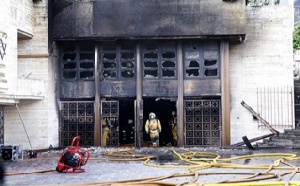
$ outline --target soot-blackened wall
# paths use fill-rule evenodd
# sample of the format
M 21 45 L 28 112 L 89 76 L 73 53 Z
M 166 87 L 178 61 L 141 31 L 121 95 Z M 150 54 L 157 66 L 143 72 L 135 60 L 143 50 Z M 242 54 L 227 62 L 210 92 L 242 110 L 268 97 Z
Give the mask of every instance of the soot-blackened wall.
M 53 2 L 53 31 L 52 35 L 54 39 L 85 37 L 109 38 L 148 37 L 167 37 L 186 36 L 190 37 L 201 36 L 219 36 L 244 34 L 245 18 L 245 4 L 244 0 L 232 2 L 227 2 L 219 0 L 166 0 L 162 1 L 154 0 L 99 0 L 101 1 L 81 2 L 69 2 L 57 1 Z

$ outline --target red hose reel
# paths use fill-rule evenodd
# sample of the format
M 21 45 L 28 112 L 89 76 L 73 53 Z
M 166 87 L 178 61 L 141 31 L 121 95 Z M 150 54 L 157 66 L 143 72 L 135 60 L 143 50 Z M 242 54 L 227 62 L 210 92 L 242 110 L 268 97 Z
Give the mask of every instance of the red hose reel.
M 66 172 L 64 173 L 81 173 L 85 171 L 85 170 L 80 167 L 83 166 L 87 163 L 90 156 L 90 154 L 87 150 L 80 148 L 79 147 L 80 136 L 75 136 L 77 137 L 74 137 L 70 146 L 70 147 L 64 149 L 57 164 L 56 171 L 60 173 Z M 74 146 L 75 141 L 77 141 L 76 144 L 76 146 Z

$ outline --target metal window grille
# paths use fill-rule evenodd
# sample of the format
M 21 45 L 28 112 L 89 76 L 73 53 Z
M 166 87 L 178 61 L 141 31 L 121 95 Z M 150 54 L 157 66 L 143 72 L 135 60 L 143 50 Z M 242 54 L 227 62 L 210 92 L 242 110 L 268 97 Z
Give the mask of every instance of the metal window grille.
M 105 120 L 106 123 L 109 123 L 108 127 L 110 131 L 108 137 L 107 142 L 108 143 L 104 145 L 111 146 L 119 146 L 119 102 L 117 101 L 102 101 L 101 104 L 102 114 L 101 112 L 102 118 L 102 120 Z M 101 121 L 103 122 L 105 121 Z
M 94 145 L 94 102 L 72 101 L 70 102 L 61 102 L 60 105 L 60 113 L 61 117 L 60 124 L 60 140 L 61 146 L 69 146 L 75 136 L 80 136 L 80 144 L 82 145 L 89 146 Z
M 221 131 L 220 108 L 220 100 L 185 100 L 185 119 L 186 127 L 185 125 L 186 139 L 186 146 L 220 146 L 221 142 Z
M 257 113 L 264 119 L 268 122 L 269 122 L 271 126 L 275 127 L 288 128 L 293 128 L 294 120 L 294 113 L 293 92 L 293 88 L 291 87 L 258 87 L 257 90 Z M 260 127 L 264 127 L 265 125 L 258 120 L 258 126 Z

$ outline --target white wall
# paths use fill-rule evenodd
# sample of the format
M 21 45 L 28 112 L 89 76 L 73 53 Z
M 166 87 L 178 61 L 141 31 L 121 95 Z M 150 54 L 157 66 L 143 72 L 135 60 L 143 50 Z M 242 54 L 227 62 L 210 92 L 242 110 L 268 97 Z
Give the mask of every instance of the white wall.
M 258 122 L 254 120 L 252 114 L 240 104 L 243 100 L 257 112 L 258 100 L 256 92 L 257 88 L 270 87 L 293 87 L 293 49 L 292 45 L 293 19 L 293 1 L 281 1 L 281 5 L 273 5 L 257 7 L 252 7 L 248 6 L 246 9 L 246 38 L 244 42 L 240 44 L 230 46 L 230 71 L 231 93 L 231 143 L 233 144 L 242 141 L 242 136 L 246 135 L 249 139 L 270 133 L 270 131 L 264 127 L 258 128 Z M 294 126 L 293 117 L 284 123 Z M 290 113 L 285 110 L 280 117 L 286 118 Z M 283 131 L 284 127 L 274 128 L 279 131 Z M 280 110 L 278 109 L 271 112 L 279 114 Z M 267 107 L 265 102 L 263 107 Z
M 8 47 L 9 45 L 8 56 L 9 62 L 7 66 L 9 90 L 5 93 L 8 95 L 15 95 L 19 103 L 18 106 L 20 110 L 21 118 L 19 116 L 15 105 L 8 106 L 4 106 L 4 144 L 22 144 L 25 150 L 31 148 L 22 124 L 22 119 L 30 139 L 33 149 L 49 148 L 49 145 L 58 146 L 58 116 L 57 118 L 54 96 L 54 83 L 50 82 L 53 78 L 53 72 L 49 70 L 48 59 L 48 1 L 46 0 L 33 2 L 32 0 L 18 0 L 16 1 L 6 0 L 1 5 L 0 12 L 0 30 L 3 29 L 8 35 Z M 17 39 L 17 29 L 32 35 L 32 39 Z M 18 81 L 21 86 L 16 88 Z M 30 91 L 26 91 L 26 86 L 30 89 Z M 4 97 L 3 93 L 0 97 Z M 7 24 L 2 25 L 3 22 Z M 24 82 L 26 84 L 24 89 Z

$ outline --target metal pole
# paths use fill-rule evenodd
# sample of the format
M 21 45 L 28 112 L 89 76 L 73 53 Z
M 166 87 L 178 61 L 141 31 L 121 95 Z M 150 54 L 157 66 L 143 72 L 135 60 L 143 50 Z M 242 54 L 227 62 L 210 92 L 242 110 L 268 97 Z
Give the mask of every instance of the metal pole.
M 14 95 L 13 95 L 15 103 L 16 109 L 17 107 L 18 114 L 22 124 L 27 137 L 31 148 L 31 150 L 33 150 L 31 142 L 28 134 L 25 126 L 23 120 L 21 116 L 20 111 L 18 106 Z

